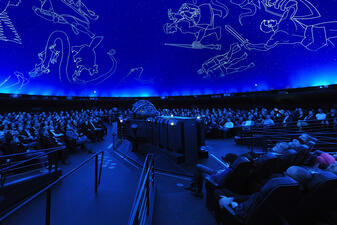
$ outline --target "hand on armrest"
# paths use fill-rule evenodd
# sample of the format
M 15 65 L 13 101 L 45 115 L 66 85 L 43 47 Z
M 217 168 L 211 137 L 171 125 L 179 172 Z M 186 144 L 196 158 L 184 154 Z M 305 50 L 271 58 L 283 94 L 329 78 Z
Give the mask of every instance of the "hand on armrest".
M 236 217 L 236 214 L 234 210 L 231 206 L 227 205 L 220 206 L 221 208 L 221 209 L 225 210 L 233 216 Z

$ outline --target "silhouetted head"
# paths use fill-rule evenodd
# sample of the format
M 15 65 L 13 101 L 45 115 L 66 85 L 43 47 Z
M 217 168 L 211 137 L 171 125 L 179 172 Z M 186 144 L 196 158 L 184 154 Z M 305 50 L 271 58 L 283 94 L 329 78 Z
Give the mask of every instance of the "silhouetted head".
M 228 155 L 227 153 L 223 159 L 225 161 L 230 165 L 232 165 L 234 161 L 238 158 L 238 155 L 237 155 L 233 153 L 228 153 Z

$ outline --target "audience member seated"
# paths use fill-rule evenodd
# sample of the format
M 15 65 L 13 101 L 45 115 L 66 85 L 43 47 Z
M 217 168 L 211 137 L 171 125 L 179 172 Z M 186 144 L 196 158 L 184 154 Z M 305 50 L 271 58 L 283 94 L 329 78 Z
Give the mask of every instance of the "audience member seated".
M 225 123 L 223 127 L 225 128 L 223 129 L 229 129 L 234 128 L 234 123 L 230 120 L 232 119 L 228 118 L 226 123 Z
M 0 147 L 1 153 L 5 155 L 41 149 L 51 148 L 63 145 L 67 146 L 66 153 L 70 149 L 75 149 L 77 145 L 87 150 L 86 144 L 89 140 L 94 141 L 98 141 L 103 140 L 103 138 L 106 133 L 106 127 L 103 122 L 110 116 L 108 109 L 91 109 L 91 110 L 48 112 L 37 112 L 33 113 L 23 112 L 0 114 Z M 64 155 L 61 159 L 65 160 Z
M 319 155 L 316 159 L 316 167 L 318 167 L 322 169 L 326 169 L 328 168 L 336 162 L 336 159 L 334 157 L 327 153 L 323 153 Z
M 249 128 L 254 126 L 253 115 L 250 115 L 247 120 L 242 123 L 242 127 Z
M 266 127 L 291 128 L 292 129 L 308 129 L 318 123 L 324 126 L 337 127 L 337 115 L 332 107 L 329 112 L 322 109 L 305 109 L 299 108 L 293 109 L 284 109 L 272 108 L 274 109 L 261 108 L 255 107 L 257 108 L 245 109 L 223 108 L 185 108 L 165 109 L 159 110 L 161 115 L 166 116 L 177 116 L 198 117 L 202 118 L 208 131 L 208 134 L 213 135 L 218 134 L 218 137 L 222 137 L 221 132 L 217 132 L 214 130 L 223 130 L 235 128 L 240 128 L 244 129 L 248 127 L 255 129 Z M 325 115 L 326 119 L 321 120 L 324 116 Z M 327 121 L 322 123 L 322 121 Z
M 327 120 L 327 115 L 324 113 L 322 109 L 318 109 L 318 113 L 316 115 L 316 119 L 322 123 L 322 124 L 326 124 L 327 123 L 326 118 Z
M 301 195 L 298 182 L 289 177 L 279 177 L 270 179 L 258 192 L 251 195 L 245 196 L 236 195 L 234 196 L 230 196 L 224 195 L 221 191 L 217 191 L 215 194 L 218 200 L 218 205 L 215 212 L 217 220 L 223 224 L 245 224 L 249 225 L 262 224 L 283 224 L 279 223 L 291 215 L 292 211 L 296 208 L 296 204 Z
M 275 125 L 274 121 L 272 120 L 270 115 L 268 115 L 267 114 L 266 119 L 263 120 L 263 126 L 266 127 L 271 127 Z
M 312 178 L 312 174 L 309 170 L 299 166 L 292 166 L 287 169 L 286 174 L 291 177 L 295 180 L 302 184 L 309 182 Z
M 209 176 L 209 179 L 213 180 L 216 183 L 221 186 L 224 181 L 225 180 L 228 173 L 232 171 L 231 166 L 238 156 L 234 154 L 230 153 L 224 157 L 225 163 L 227 163 L 227 167 L 219 170 L 214 170 L 205 166 L 201 164 L 197 164 L 193 182 L 191 183 L 190 187 L 186 188 L 187 189 L 193 192 L 194 194 L 195 195 L 199 197 L 203 197 L 202 190 L 204 184 L 203 179 L 204 181 L 205 176 Z

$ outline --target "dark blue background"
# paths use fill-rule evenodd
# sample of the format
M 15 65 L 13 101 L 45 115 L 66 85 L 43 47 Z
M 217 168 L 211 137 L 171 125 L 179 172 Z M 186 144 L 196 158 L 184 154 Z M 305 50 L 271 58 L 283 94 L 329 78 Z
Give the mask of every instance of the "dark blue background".
M 266 52 L 248 51 L 247 64 L 254 61 L 255 67 L 241 72 L 227 75 L 221 78 L 216 78 L 216 74 L 209 79 L 204 79 L 197 72 L 204 61 L 219 54 L 224 54 L 232 43 L 237 42 L 223 27 L 227 24 L 233 27 L 246 38 L 255 43 L 266 42 L 270 35 L 262 33 L 259 29 L 260 22 L 264 19 L 279 18 L 259 9 L 255 16 L 242 19 L 243 25 L 238 24 L 238 15 L 244 11 L 227 0 L 221 0 L 230 9 L 227 18 L 217 19 L 215 23 L 222 28 L 222 39 L 218 41 L 214 36 L 203 39 L 202 44 L 222 44 L 222 50 L 190 49 L 165 46 L 164 43 L 172 43 L 191 44 L 194 40 L 193 35 L 177 33 L 173 34 L 166 34 L 163 29 L 164 24 L 170 22 L 167 15 L 167 11 L 170 7 L 176 13 L 184 2 L 192 3 L 192 1 L 146 0 L 113 1 L 101 0 L 81 0 L 87 7 L 99 15 L 99 19 L 90 23 L 91 31 L 98 36 L 104 36 L 103 40 L 96 50 L 99 73 L 103 73 L 109 69 L 111 63 L 106 52 L 113 48 L 117 52 L 114 56 L 118 63 L 116 72 L 104 82 L 97 85 L 89 83 L 85 84 L 76 84 L 58 80 L 58 68 L 54 64 L 50 68 L 50 73 L 34 78 L 29 78 L 29 72 L 34 69 L 34 65 L 40 62 L 38 55 L 44 48 L 49 35 L 55 30 L 64 31 L 68 35 L 72 45 L 79 45 L 90 42 L 89 36 L 81 32 L 76 36 L 68 24 L 57 24 L 43 19 L 35 14 L 32 9 L 33 6 L 40 7 L 40 0 L 24 0 L 17 7 L 10 7 L 6 10 L 7 14 L 21 38 L 22 44 L 0 41 L 0 93 L 53 95 L 100 96 L 131 96 L 188 95 L 239 92 L 302 87 L 333 84 L 337 84 L 337 48 L 332 45 L 327 46 L 316 52 L 310 51 L 299 45 L 280 45 Z M 323 16 L 316 21 L 320 22 L 337 20 L 337 0 L 309 0 Z M 63 13 L 75 14 L 59 0 L 53 0 L 54 8 Z M 23 86 L 19 84 L 15 85 L 16 77 L 12 74 L 16 71 L 20 72 L 30 81 Z M 139 80 L 133 76 L 125 77 L 131 69 L 140 67 L 144 70 Z M 197 5 L 211 1 L 198 1 Z M 74 71 L 74 66 L 70 65 L 69 70 Z

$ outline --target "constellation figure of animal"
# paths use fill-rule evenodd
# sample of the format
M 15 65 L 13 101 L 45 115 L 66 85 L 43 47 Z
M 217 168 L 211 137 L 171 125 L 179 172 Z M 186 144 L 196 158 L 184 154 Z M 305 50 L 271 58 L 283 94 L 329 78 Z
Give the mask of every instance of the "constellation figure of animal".
M 18 44 L 22 44 L 22 41 L 19 34 L 18 33 L 7 13 L 7 9 L 10 7 L 16 7 L 20 5 L 21 1 L 22 0 L 1 0 L 0 3 L 0 41 L 13 42 Z
M 99 35 L 92 39 L 90 43 L 77 46 L 71 46 L 69 38 L 65 32 L 57 30 L 51 33 L 43 51 L 38 54 L 41 63 L 35 65 L 35 68 L 29 73 L 30 77 L 37 77 L 51 73 L 53 65 L 58 67 L 59 81 L 67 81 L 74 84 L 99 84 L 107 79 L 114 74 L 117 68 L 117 62 L 114 56 L 116 52 L 114 49 L 109 50 L 107 53 L 111 61 L 111 65 L 107 72 L 103 73 L 99 73 L 99 67 L 96 61 L 96 49 L 104 38 Z M 72 72 L 70 68 L 75 68 Z M 83 74 L 85 70 L 87 73 Z

